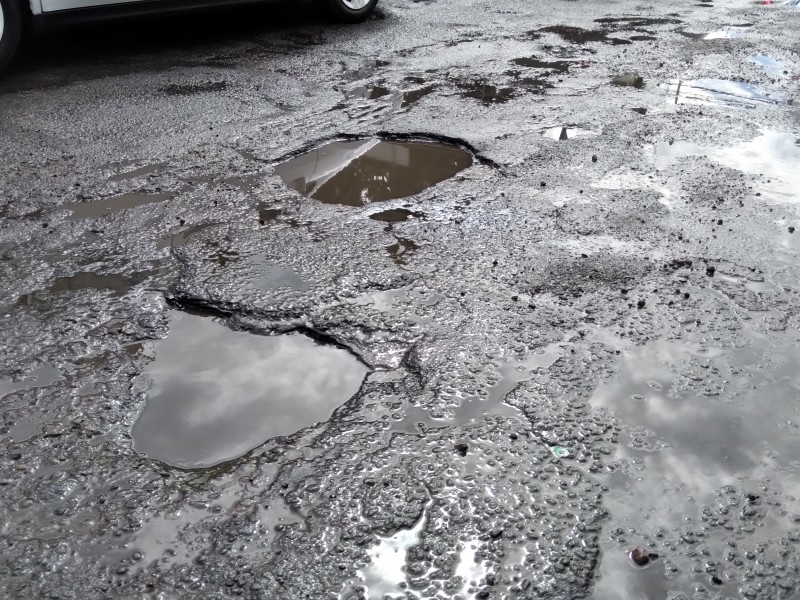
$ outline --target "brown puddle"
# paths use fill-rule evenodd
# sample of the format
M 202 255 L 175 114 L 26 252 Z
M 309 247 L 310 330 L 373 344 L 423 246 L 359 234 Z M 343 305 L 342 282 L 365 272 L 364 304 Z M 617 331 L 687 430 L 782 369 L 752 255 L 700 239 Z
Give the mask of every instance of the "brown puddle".
M 168 200 L 172 198 L 172 194 L 167 193 L 151 194 L 135 193 L 127 193 L 97 201 L 87 202 L 81 202 L 70 205 L 73 211 L 70 218 L 92 218 L 101 217 L 122 210 L 133 208 L 147 204 L 160 202 Z
M 304 335 L 294 334 L 269 337 L 231 330 L 210 318 L 182 313 L 173 313 L 168 338 L 155 343 L 156 358 L 145 370 L 145 374 L 152 382 L 145 407 L 133 427 L 134 444 L 137 450 L 150 457 L 181 468 L 205 468 L 239 457 L 274 437 L 287 436 L 330 417 L 331 413 L 357 392 L 369 369 L 345 350 L 320 345 Z
M 356 206 L 415 195 L 432 186 L 453 176 L 472 165 L 473 159 L 469 152 L 455 146 L 438 143 L 386 141 L 378 139 L 368 139 L 355 141 L 333 142 L 289 160 L 276 168 L 276 172 L 287 186 L 310 198 L 326 203 Z

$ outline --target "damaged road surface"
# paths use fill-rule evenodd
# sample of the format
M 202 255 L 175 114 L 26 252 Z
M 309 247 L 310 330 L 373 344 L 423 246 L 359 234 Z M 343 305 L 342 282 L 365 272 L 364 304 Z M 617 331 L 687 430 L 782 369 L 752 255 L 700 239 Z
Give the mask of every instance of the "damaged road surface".
M 794 4 L 726 0 L 655 3 L 383 0 L 374 19 L 352 28 L 315 21 L 299 3 L 39 37 L 0 83 L 0 504 L 0 595 L 11 598 L 474 599 L 794 599 L 800 592 L 800 202 L 800 13 Z

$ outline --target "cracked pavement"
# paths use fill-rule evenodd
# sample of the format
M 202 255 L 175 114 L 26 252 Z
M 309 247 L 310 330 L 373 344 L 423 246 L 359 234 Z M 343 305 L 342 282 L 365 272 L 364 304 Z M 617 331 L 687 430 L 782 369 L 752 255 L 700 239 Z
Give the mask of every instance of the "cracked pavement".
M 300 4 L 284 4 L 59 33 L 36 39 L 0 83 L 0 331 L 0 500 L 0 590 L 9 598 L 470 599 L 788 599 L 800 594 L 800 468 L 796 456 L 800 416 L 798 399 L 800 112 L 799 12 L 796 6 L 729 0 L 642 3 L 382 0 L 375 18 L 357 27 L 329 26 Z M 470 166 L 414 195 L 379 202 L 323 203 L 286 185 L 275 167 L 330 143 L 374 138 L 393 148 L 436 143 L 468 154 Z M 161 391 L 165 371 L 211 395 L 212 415 L 142 417 Z M 151 422 L 174 445 L 195 416 L 222 455 L 156 458 L 136 432 Z M 275 389 L 326 402 L 237 412 L 240 405 L 279 397 Z M 303 339 L 295 359 L 270 364 L 266 345 Z M 216 380 L 205 380 L 179 366 L 213 351 Z M 649 564 L 637 567 L 628 556 L 635 547 L 646 548 Z

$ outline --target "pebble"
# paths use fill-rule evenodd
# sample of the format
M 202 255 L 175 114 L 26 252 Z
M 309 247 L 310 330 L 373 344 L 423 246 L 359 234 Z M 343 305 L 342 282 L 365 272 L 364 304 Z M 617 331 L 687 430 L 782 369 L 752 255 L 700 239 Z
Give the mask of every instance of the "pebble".
M 643 566 L 648 564 L 650 560 L 648 550 L 641 546 L 639 546 L 630 551 L 630 558 L 635 564 L 639 566 Z

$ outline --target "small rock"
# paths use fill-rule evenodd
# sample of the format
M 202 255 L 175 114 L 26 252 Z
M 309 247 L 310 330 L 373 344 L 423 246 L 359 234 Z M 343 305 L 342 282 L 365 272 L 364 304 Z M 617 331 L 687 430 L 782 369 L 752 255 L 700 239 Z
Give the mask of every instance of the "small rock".
M 788 229 L 789 233 L 794 233 L 795 231 L 795 227 L 791 226 Z
M 638 309 L 642 309 L 646 306 L 646 302 L 644 299 L 640 299 L 637 303 L 637 305 Z
M 463 457 L 467 455 L 468 449 L 468 445 L 465 443 L 458 443 L 456 444 L 455 444 L 454 448 L 459 455 Z
M 709 277 L 713 277 L 715 274 L 716 270 L 717 269 L 713 266 L 708 265 L 706 269 L 706 273 Z
M 597 155 L 593 155 L 592 158 L 592 162 L 597 162 L 598 160 L 598 159 Z
M 649 552 L 643 547 L 640 546 L 633 549 L 630 553 L 630 558 L 635 564 L 639 566 L 643 566 L 647 565 L 650 561 Z

